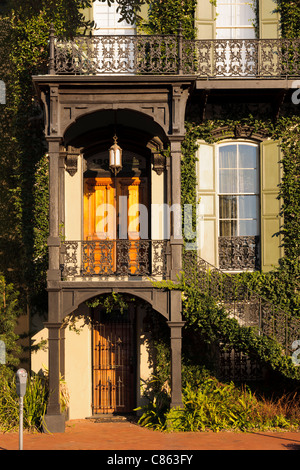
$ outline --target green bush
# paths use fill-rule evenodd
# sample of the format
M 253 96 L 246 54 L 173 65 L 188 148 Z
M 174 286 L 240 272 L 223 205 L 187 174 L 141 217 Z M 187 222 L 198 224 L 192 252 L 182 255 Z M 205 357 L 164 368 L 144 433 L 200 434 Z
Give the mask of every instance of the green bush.
M 232 383 L 222 384 L 212 377 L 205 376 L 201 384 L 196 388 L 187 383 L 183 390 L 183 408 L 167 408 L 165 400 L 160 406 L 159 395 L 143 409 L 143 413 L 138 424 L 157 430 L 172 432 L 220 431 L 224 430 L 239 431 L 262 431 L 280 429 L 297 429 L 299 426 L 300 410 L 298 397 L 284 396 L 277 400 L 268 400 L 256 397 L 247 387 L 239 388 Z
M 28 377 L 26 393 L 23 402 L 23 412 L 24 428 L 30 430 L 40 430 L 46 410 L 48 396 L 47 385 L 42 377 L 35 375 Z M 0 370 L 0 432 L 16 431 L 19 427 L 19 398 L 16 392 L 15 375 L 7 368 L 3 366 Z

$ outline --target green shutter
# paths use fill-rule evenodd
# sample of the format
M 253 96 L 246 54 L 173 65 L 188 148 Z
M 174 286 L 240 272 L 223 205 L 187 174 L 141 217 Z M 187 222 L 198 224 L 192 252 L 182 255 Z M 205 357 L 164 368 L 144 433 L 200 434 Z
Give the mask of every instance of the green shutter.
M 218 215 L 217 184 L 215 147 L 216 146 L 201 142 L 198 149 L 197 156 L 197 201 L 200 205 L 201 216 L 198 228 L 199 256 L 213 265 L 218 267 Z
M 84 19 L 89 21 L 93 21 L 93 6 L 89 7 L 87 7 L 83 9 L 80 9 L 80 13 L 84 16 Z
M 260 39 L 277 39 L 279 36 L 279 14 L 275 10 L 277 6 L 277 2 L 274 0 L 259 0 L 259 35 Z
M 208 0 L 198 0 L 196 9 L 195 18 L 195 25 L 197 32 L 197 39 L 215 39 L 215 8 L 212 3 Z
M 261 267 L 262 271 L 269 271 L 278 265 L 278 260 L 282 257 L 283 253 L 281 245 L 281 238 L 278 234 L 283 223 L 279 214 L 281 202 L 277 199 L 279 192 L 279 187 L 281 179 L 280 148 L 278 142 L 270 141 L 261 142 L 260 168 L 261 194 Z

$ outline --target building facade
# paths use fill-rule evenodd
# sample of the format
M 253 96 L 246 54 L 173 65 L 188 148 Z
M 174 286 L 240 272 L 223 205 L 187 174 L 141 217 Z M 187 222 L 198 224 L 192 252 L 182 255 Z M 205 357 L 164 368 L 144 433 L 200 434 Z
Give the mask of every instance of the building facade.
M 50 399 L 46 417 L 47 428 L 53 432 L 63 430 L 65 417 L 61 411 L 59 386 L 61 375 L 65 378 L 70 395 L 69 418 L 83 418 L 98 414 L 133 412 L 144 401 L 140 383 L 151 377 L 151 335 L 147 323 L 149 311 L 161 316 L 169 329 L 171 354 L 171 406 L 181 406 L 181 355 L 183 322 L 180 290 L 158 289 L 152 281 L 177 281 L 183 266 L 182 254 L 185 234 L 182 230 L 182 219 L 188 209 L 181 205 L 181 146 L 186 134 L 186 120 L 196 112 L 199 119 L 211 119 L 224 109 L 248 106 L 258 113 L 268 108 L 275 119 L 282 107 L 290 103 L 296 72 L 286 63 L 290 56 L 290 46 L 280 40 L 279 19 L 272 0 L 260 0 L 255 11 L 247 2 L 198 0 L 195 12 L 196 40 L 186 40 L 180 33 L 175 36 L 145 36 L 136 26 L 120 22 L 115 8 L 97 0 L 85 14 L 97 24 L 93 35 L 66 41 L 55 39 L 55 31 L 51 31 L 49 74 L 32 77 L 45 114 L 45 135 L 48 145 L 50 177 L 50 206 L 49 265 L 47 283 L 49 303 L 48 320 L 35 339 L 47 338 L 48 352 L 32 354 L 32 369 L 38 371 L 44 363 L 49 369 Z M 196 191 L 200 217 L 195 240 L 190 248 L 212 266 L 229 273 L 247 270 L 271 271 L 283 254 L 279 233 L 281 225 L 279 187 L 282 176 L 280 146 L 263 128 L 241 124 L 233 128 L 216 127 L 213 132 L 214 142 L 199 139 L 197 143 Z M 107 315 L 98 299 L 120 296 L 129 299 L 123 314 L 118 307 Z M 76 325 L 81 331 L 79 335 L 67 327 L 69 318 L 76 318 Z

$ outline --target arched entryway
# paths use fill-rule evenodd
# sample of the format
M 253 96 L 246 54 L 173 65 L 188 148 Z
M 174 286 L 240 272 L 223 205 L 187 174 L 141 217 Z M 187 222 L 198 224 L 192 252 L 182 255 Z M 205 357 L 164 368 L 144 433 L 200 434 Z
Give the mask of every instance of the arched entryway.
M 69 419 L 80 419 L 93 416 L 135 414 L 134 410 L 147 403 L 145 392 L 156 372 L 157 357 L 154 345 L 158 339 L 166 338 L 169 346 L 170 330 L 166 316 L 154 309 L 150 303 L 133 293 L 107 293 L 102 294 L 87 298 L 71 314 L 66 316 L 57 328 L 60 337 L 55 344 L 60 346 L 61 355 L 61 373 L 64 377 L 70 397 L 69 401 L 68 412 Z

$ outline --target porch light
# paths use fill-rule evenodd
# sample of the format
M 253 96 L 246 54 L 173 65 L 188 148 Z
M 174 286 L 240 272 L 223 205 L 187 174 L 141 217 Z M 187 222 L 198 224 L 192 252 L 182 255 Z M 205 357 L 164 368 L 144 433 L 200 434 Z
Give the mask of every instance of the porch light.
M 110 147 L 109 152 L 109 165 L 110 169 L 114 172 L 115 176 L 122 168 L 122 151 L 121 147 L 117 144 L 117 137 L 116 134 L 113 138 L 114 140 L 114 144 Z

